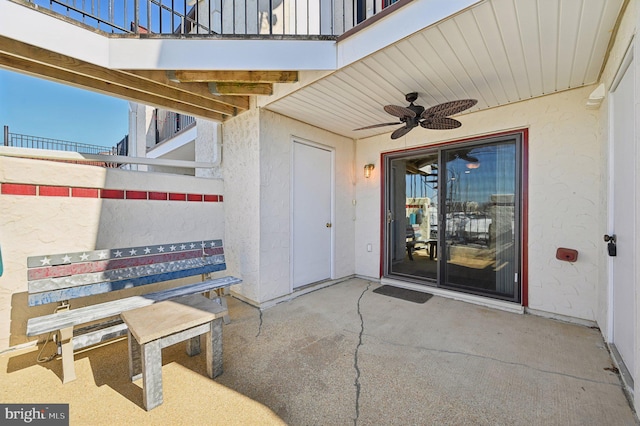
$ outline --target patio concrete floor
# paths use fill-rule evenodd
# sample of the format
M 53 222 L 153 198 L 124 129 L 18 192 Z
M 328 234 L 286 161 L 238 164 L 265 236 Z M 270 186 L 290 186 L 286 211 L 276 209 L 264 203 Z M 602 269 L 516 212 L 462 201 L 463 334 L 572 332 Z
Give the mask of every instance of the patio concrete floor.
M 224 327 L 224 374 L 213 381 L 207 378 L 203 354 L 189 359 L 180 343 L 163 351 L 164 404 L 148 413 L 142 407 L 142 382 L 129 382 L 126 339 L 76 354 L 77 381 L 62 385 L 60 360 L 42 364 L 36 363 L 37 348 L 0 356 L 0 403 L 69 403 L 71 425 L 128 424 L 197 425 L 268 424 L 311 425 L 427 425 L 435 424 L 476 425 L 634 425 L 637 421 L 626 399 L 599 330 L 534 316 L 507 313 L 434 296 L 423 305 L 373 293 L 379 284 L 360 279 L 352 279 L 279 304 L 262 312 L 234 298 L 228 301 L 232 322 Z

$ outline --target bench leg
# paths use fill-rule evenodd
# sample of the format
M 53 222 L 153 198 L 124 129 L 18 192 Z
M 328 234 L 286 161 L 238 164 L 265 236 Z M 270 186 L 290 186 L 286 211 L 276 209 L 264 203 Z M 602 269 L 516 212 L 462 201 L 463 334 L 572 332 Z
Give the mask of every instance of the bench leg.
M 163 402 L 162 375 L 162 352 L 160 339 L 143 344 L 141 347 L 142 357 L 143 395 L 143 403 L 146 410 L 148 411 L 162 404 Z
M 215 290 L 208 292 L 208 297 L 213 300 L 217 301 L 227 312 L 223 317 L 224 324 L 230 324 L 230 317 L 228 313 L 228 308 L 227 301 L 226 297 L 228 293 L 228 288 L 220 288 Z
M 74 364 L 73 343 L 73 327 L 68 327 L 70 328 L 60 329 L 61 343 L 62 364 L 63 370 L 63 383 L 67 383 L 76 379 L 76 376 Z
M 206 344 L 206 355 L 207 373 L 210 378 L 214 378 L 222 374 L 223 372 L 222 321 L 221 317 L 210 322 L 210 331 L 205 334 Z
M 186 351 L 189 356 L 194 356 L 199 355 L 201 351 L 200 336 L 197 336 L 187 340 Z
M 142 376 L 142 369 L 141 348 L 140 344 L 136 340 L 129 330 L 128 333 L 129 370 L 129 374 L 132 382 L 141 378 Z

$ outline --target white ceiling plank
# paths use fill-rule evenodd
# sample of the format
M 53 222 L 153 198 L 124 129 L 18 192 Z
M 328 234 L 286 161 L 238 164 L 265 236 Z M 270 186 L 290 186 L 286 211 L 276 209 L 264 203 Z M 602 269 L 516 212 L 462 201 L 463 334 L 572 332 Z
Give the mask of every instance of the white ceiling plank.
M 592 47 L 595 42 L 597 34 L 593 29 L 599 27 L 604 12 L 605 0 L 589 0 L 587 4 L 583 1 L 583 6 L 581 15 L 573 67 L 569 83 L 569 87 L 578 87 L 585 84 L 586 76 L 589 72 L 589 66 L 591 62 L 593 51 Z
M 497 105 L 498 102 L 486 79 L 486 77 L 482 71 L 471 48 L 462 33 L 457 20 L 452 20 L 444 23 L 439 27 L 445 40 L 449 44 L 459 63 L 461 70 L 467 77 L 469 81 L 468 88 L 466 85 L 467 98 L 471 98 L 478 99 L 479 104 L 485 107 Z M 457 72 L 455 66 L 452 66 L 452 71 Z
M 406 84 L 403 87 L 404 94 L 415 92 L 419 93 L 419 98 L 415 103 L 437 103 L 432 95 L 437 90 L 430 84 L 428 79 L 423 70 L 419 69 L 416 62 L 409 58 L 413 51 L 406 42 L 392 49 L 388 49 L 385 60 L 395 65 L 396 69 L 389 70 L 394 73 L 400 73 L 405 76 L 403 79 Z M 403 48 L 409 46 L 409 51 Z M 402 101 L 401 105 L 406 103 Z
M 483 75 L 485 81 L 487 85 L 487 89 L 491 96 L 485 95 L 487 102 L 487 107 L 491 107 L 507 103 L 508 101 L 505 90 L 499 77 L 494 63 L 492 62 L 487 45 L 486 45 L 478 27 L 478 24 L 473 15 L 469 13 L 457 16 L 455 20 L 459 29 L 467 44 L 470 51 Z M 492 99 L 491 103 L 488 99 Z
M 545 0 L 541 2 L 540 0 L 538 2 L 540 44 L 544 47 L 541 51 L 541 57 L 543 81 L 543 94 L 547 94 L 552 93 L 558 90 L 556 83 L 557 77 L 558 37 L 559 4 L 557 0 L 551 1 Z
M 514 2 L 516 10 L 516 18 L 520 31 L 523 54 L 528 77 L 531 94 L 535 96 L 543 92 L 542 74 L 541 51 L 538 15 L 538 4 L 534 1 Z
M 521 37 L 517 17 L 514 1 L 509 1 L 503 0 L 498 2 L 494 2 L 493 10 L 504 45 L 504 47 L 517 90 L 519 99 L 527 99 L 533 96 L 529 82 L 528 70 L 525 63 Z
M 504 43 L 490 3 L 485 3 L 471 10 L 478 24 L 479 29 L 484 42 L 488 47 L 490 57 L 495 66 L 497 76 L 501 81 L 507 97 L 507 102 L 512 102 L 520 100 L 518 94 L 513 74 L 510 69 L 509 62 L 504 47 Z
M 559 19 L 558 44 L 558 56 L 556 84 L 558 89 L 571 87 L 570 83 L 576 56 L 580 54 L 577 49 L 578 40 L 578 36 L 580 28 L 580 21 L 584 6 L 583 1 L 565 1 L 560 4 Z M 592 6 L 586 6 L 588 9 Z
M 267 108 L 305 123 L 356 139 L 390 133 L 403 124 L 359 131 L 352 129 L 375 124 L 393 122 L 398 119 L 382 110 L 384 105 L 406 105 L 403 95 L 414 90 L 420 94 L 416 103 L 427 108 L 441 102 L 468 97 L 479 99 L 479 104 L 470 112 L 592 83 L 598 78 L 612 31 L 624 0 L 485 0 L 458 14 L 395 42 L 285 97 L 269 104 Z
M 620 12 L 623 0 L 606 0 L 604 9 L 601 18 L 600 24 L 597 29 L 597 34 L 595 42 L 592 48 L 592 54 L 587 73 L 585 77 L 585 84 L 590 84 L 596 82 L 599 76 L 603 58 L 605 57 L 610 37 L 613 32 L 617 16 Z
M 326 82 L 323 86 L 315 85 L 311 89 L 307 97 L 314 100 L 314 108 L 319 108 L 325 111 L 330 112 L 337 110 L 341 111 L 340 117 L 333 120 L 333 125 L 341 125 L 352 129 L 357 127 L 361 127 L 360 123 L 368 117 L 360 112 L 360 109 L 355 108 L 345 103 L 346 96 L 341 95 L 336 97 L 336 92 L 331 91 L 327 85 L 330 83 Z
M 435 104 L 440 103 L 440 99 L 452 99 L 455 95 L 453 91 L 449 88 L 441 77 L 439 73 L 435 71 L 429 58 L 425 53 L 426 48 L 432 51 L 430 47 L 424 44 L 424 37 L 416 36 L 402 43 L 402 49 L 407 55 L 411 57 L 413 62 L 423 75 L 424 80 L 422 85 L 425 89 L 425 93 L 428 93 L 433 100 L 430 100 L 429 97 L 423 97 L 424 103 Z

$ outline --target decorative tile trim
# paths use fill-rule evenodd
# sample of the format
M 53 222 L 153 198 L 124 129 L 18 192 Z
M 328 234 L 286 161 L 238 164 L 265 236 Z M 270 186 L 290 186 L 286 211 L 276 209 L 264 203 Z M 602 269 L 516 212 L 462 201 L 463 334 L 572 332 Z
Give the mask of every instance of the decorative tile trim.
M 69 187 L 53 186 L 39 186 L 38 195 L 43 196 L 47 196 L 68 197 L 69 195 Z
M 34 196 L 85 198 L 94 198 L 128 200 L 146 200 L 169 201 L 210 202 L 223 202 L 223 196 L 216 194 L 175 193 L 171 192 L 148 191 L 113 189 L 106 189 L 75 187 L 10 183 L 0 183 L 0 194 L 5 195 Z
M 37 193 L 37 185 L 18 184 L 2 183 L 0 190 L 1 194 L 14 195 L 28 195 L 35 196 Z

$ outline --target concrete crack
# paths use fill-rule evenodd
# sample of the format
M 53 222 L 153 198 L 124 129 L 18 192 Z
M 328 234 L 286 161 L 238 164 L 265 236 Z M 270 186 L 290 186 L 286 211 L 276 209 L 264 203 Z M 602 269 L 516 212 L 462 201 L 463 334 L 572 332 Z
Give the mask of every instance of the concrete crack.
M 373 336 L 367 336 L 378 340 L 386 344 L 399 347 L 407 347 L 415 349 L 438 353 L 464 356 L 496 362 L 502 364 L 526 368 L 542 373 L 564 377 L 566 377 L 591 383 L 617 386 L 619 385 L 578 376 L 561 372 L 542 369 L 518 362 L 503 360 L 489 356 L 476 354 L 465 352 L 433 348 L 421 346 L 409 345 L 393 342 Z
M 258 332 L 255 337 L 259 337 L 261 333 L 263 322 L 263 313 L 261 309 L 258 309 L 259 313 L 259 323 Z
M 354 355 L 354 367 L 356 371 L 356 375 L 354 384 L 356 389 L 355 411 L 354 426 L 356 425 L 359 417 L 359 401 L 361 389 L 360 377 L 361 373 L 358 363 L 359 350 L 362 345 L 362 341 L 364 333 L 364 322 L 360 307 L 361 300 L 364 295 L 369 289 L 371 285 L 370 281 L 367 286 L 363 291 L 360 296 L 357 302 L 357 312 L 360 319 L 360 326 L 361 326 L 359 334 L 358 343 Z

